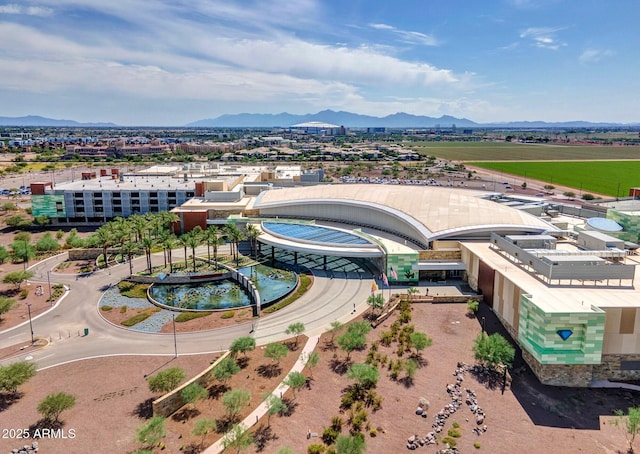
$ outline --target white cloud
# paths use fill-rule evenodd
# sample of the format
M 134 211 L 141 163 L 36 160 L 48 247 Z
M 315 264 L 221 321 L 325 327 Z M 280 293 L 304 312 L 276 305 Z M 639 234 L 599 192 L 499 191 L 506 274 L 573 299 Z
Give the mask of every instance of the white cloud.
M 564 30 L 564 27 L 553 28 L 549 27 L 531 27 L 519 33 L 520 38 L 527 39 L 531 39 L 536 47 L 553 50 L 557 50 L 561 47 L 567 46 L 564 42 L 557 40 L 554 35 L 559 31 Z
M 409 44 L 413 44 L 429 46 L 438 46 L 438 41 L 432 36 L 419 32 L 402 30 L 387 24 L 377 23 L 368 24 L 370 27 L 379 30 L 388 31 L 398 36 L 402 42 Z
M 580 63 L 588 63 L 597 62 L 605 58 L 613 56 L 615 52 L 605 49 L 606 50 L 598 49 L 585 49 L 579 57 Z
M 31 6 L 25 7 L 21 5 L 15 4 L 7 4 L 5 5 L 0 5 L 0 14 L 14 14 L 18 15 L 41 16 L 49 16 L 53 13 L 53 9 L 47 7 L 35 6 Z

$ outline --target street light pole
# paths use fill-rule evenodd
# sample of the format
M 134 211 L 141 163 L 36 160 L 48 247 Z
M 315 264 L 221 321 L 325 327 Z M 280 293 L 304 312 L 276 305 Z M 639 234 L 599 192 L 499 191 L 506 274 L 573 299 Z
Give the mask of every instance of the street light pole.
M 28 310 L 29 322 L 31 334 L 31 342 L 32 344 L 35 342 L 34 339 L 34 333 L 32 323 L 31 313 L 30 309 L 31 305 L 30 303 L 26 303 Z
M 175 319 L 175 313 L 172 313 L 173 326 L 174 342 L 174 348 L 175 356 L 173 357 L 177 358 L 178 357 L 177 344 L 176 330 Z
M 49 294 L 49 299 L 51 303 L 51 305 L 53 305 L 52 294 L 51 288 L 50 275 L 50 271 L 47 271 L 48 284 Z

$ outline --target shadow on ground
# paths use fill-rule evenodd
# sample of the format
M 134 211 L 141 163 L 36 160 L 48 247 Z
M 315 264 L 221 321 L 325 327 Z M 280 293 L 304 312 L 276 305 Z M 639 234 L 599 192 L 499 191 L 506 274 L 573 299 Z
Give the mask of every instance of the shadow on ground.
M 640 405 L 640 393 L 636 391 L 615 389 L 577 388 L 542 385 L 522 358 L 521 350 L 506 331 L 496 316 L 486 304 L 481 304 L 477 317 L 479 323 L 484 325 L 487 334 L 499 333 L 512 342 L 516 348 L 516 355 L 513 366 L 510 370 L 512 377 L 510 389 L 534 425 L 564 428 L 596 430 L 600 430 L 600 416 L 612 416 L 615 410 L 620 409 L 626 413 L 629 407 Z

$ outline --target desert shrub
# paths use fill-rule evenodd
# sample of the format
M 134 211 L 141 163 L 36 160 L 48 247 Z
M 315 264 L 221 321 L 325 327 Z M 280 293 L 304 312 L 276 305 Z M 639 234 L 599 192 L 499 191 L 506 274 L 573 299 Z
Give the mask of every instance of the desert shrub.
M 456 429 L 460 428 L 460 424 L 456 422 L 453 422 L 452 427 Z
M 212 314 L 212 312 L 206 311 L 202 311 L 200 312 L 183 312 L 176 317 L 175 320 L 177 322 L 187 322 L 187 321 L 207 316 Z
M 335 429 L 336 431 L 340 432 L 344 423 L 343 419 L 339 416 L 334 416 L 331 421 L 331 427 Z
M 324 453 L 325 449 L 325 446 L 320 444 L 313 444 L 308 446 L 307 451 L 308 454 L 320 454 Z
M 137 314 L 134 316 L 128 319 L 121 322 L 122 326 L 130 327 L 135 325 L 145 320 L 150 316 L 152 315 L 152 311 L 146 311 Z
M 371 436 L 372 438 L 377 436 L 377 430 L 374 428 L 369 431 L 370 438 Z
M 474 444 L 473 445 L 475 449 L 480 449 L 481 446 L 479 442 L 474 442 Z
M 452 448 L 456 446 L 457 445 L 457 441 L 453 438 L 449 436 L 446 436 L 442 441 L 447 444 Z
M 323 442 L 327 445 L 332 445 L 340 434 L 340 432 L 335 430 L 336 429 L 330 426 L 324 429 L 322 434 L 322 438 Z
M 385 346 L 390 346 L 393 340 L 394 336 L 392 332 L 390 331 L 383 331 L 380 335 L 380 343 Z
M 114 307 L 107 305 L 105 305 L 101 307 L 101 310 L 107 312 L 112 310 L 113 308 Z
M 121 281 L 118 285 L 121 295 L 130 298 L 136 298 L 147 299 L 147 290 L 150 284 L 139 284 L 133 283 L 126 281 Z M 128 285 L 120 285 L 126 282 Z
M 127 309 L 127 308 L 126 304 L 124 307 L 123 305 L 120 309 L 120 313 L 126 313 Z
M 222 312 L 221 318 L 224 319 L 229 319 L 234 317 L 235 313 L 234 311 L 227 311 L 223 313 Z
M 461 433 L 459 429 L 457 428 L 453 428 L 448 430 L 448 436 L 455 438 L 459 438 L 461 437 Z
M 26 299 L 29 293 L 29 290 L 26 288 L 24 288 L 20 290 L 19 298 L 22 299 Z
M 468 313 L 473 315 L 477 314 L 477 313 L 479 309 L 479 302 L 475 300 L 468 300 L 467 303 L 467 309 Z

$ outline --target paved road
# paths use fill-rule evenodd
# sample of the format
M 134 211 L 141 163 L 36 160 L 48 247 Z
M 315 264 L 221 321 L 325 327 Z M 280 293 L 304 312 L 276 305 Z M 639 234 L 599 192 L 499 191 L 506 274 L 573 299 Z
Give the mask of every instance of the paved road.
M 41 369 L 81 359 L 107 355 L 175 355 L 174 334 L 155 334 L 143 333 L 117 327 L 107 322 L 100 316 L 97 304 L 103 291 L 129 274 L 129 264 L 123 264 L 99 271 L 87 277 L 60 274 L 52 272 L 56 264 L 65 260 L 68 254 L 64 253 L 30 267 L 35 274 L 32 280 L 47 283 L 47 273 L 50 272 L 51 282 L 66 284 L 70 289 L 69 294 L 47 312 L 33 319 L 34 335 L 50 338 L 52 342 L 48 347 L 29 354 Z M 366 300 L 371 288 L 370 280 L 361 280 L 357 274 L 346 276 L 342 272 L 332 279 L 322 275 L 315 276 L 314 284 L 303 297 L 282 310 L 256 321 L 215 330 L 176 334 L 178 355 L 208 353 L 226 350 L 233 340 L 242 336 L 253 335 L 259 345 L 287 338 L 285 331 L 290 323 L 299 321 L 304 323 L 308 333 L 317 334 L 326 330 L 334 320 L 346 321 L 367 310 Z M 0 349 L 30 340 L 29 322 L 3 332 L 0 338 Z M 146 262 L 143 257 L 134 261 L 134 272 L 143 270 Z M 163 259 L 161 253 L 153 256 L 154 263 L 160 264 Z M 86 327 L 90 330 L 88 336 L 80 335 Z M 27 355 L 19 357 L 24 360 Z

